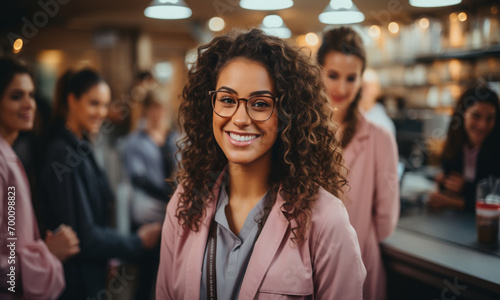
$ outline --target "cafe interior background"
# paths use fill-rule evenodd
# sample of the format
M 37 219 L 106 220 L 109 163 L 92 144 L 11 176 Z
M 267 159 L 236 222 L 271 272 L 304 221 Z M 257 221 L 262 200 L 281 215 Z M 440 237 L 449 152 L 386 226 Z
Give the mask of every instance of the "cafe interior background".
M 263 27 L 299 46 L 314 59 L 324 31 L 341 25 L 352 26 L 361 34 L 368 53 L 368 66 L 378 73 L 382 90 L 381 96 L 388 114 L 396 125 L 396 136 L 401 160 L 401 190 L 402 218 L 411 211 L 421 210 L 427 194 L 435 189 L 433 178 L 439 170 L 441 153 L 453 108 L 458 98 L 469 84 L 482 82 L 500 94 L 500 2 L 491 0 L 332 0 L 243 1 L 233 0 L 106 0 L 2 0 L 0 6 L 0 56 L 13 55 L 29 62 L 35 69 L 37 91 L 50 108 L 57 78 L 68 68 L 91 67 L 101 72 L 111 87 L 113 102 L 126 101 L 135 73 L 149 69 L 159 82 L 164 99 L 168 102 L 168 115 L 175 124 L 175 113 L 188 69 L 196 57 L 196 47 L 233 28 Z M 398 236 L 422 225 L 407 220 L 397 231 L 395 237 L 383 246 L 390 282 L 389 291 L 394 299 L 408 299 L 431 295 L 435 298 L 455 296 L 459 299 L 500 299 L 500 253 L 497 247 L 481 247 L 468 240 L 457 241 L 445 236 L 456 234 L 443 229 L 442 235 L 427 237 L 428 231 L 439 231 L 439 224 L 428 219 L 430 229 L 415 230 L 415 235 L 432 242 L 430 246 L 417 239 L 398 243 Z M 119 166 L 115 164 L 105 168 L 120 196 Z M 288 8 L 264 10 L 246 9 L 246 5 L 274 5 L 280 2 L 294 4 Z M 113 164 L 117 159 L 112 147 L 107 147 L 101 156 L 102 164 Z M 125 232 L 129 224 L 117 217 L 117 227 Z M 123 197 L 117 197 L 117 216 L 127 212 L 119 202 Z M 427 248 L 430 253 L 413 253 L 414 248 Z M 164 7 L 164 11 L 155 16 L 154 6 Z M 434 252 L 442 252 L 442 256 L 430 255 Z M 458 266 L 468 261 L 471 266 Z M 167 18 L 156 19 L 145 15 Z M 439 2 L 446 6 L 435 7 Z

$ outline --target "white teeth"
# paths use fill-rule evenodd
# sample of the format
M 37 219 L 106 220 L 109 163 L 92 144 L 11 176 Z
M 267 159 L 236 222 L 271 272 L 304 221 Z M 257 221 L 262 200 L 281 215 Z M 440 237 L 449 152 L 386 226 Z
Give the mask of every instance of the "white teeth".
M 237 141 L 243 142 L 245 141 L 249 141 L 254 139 L 258 137 L 258 135 L 247 135 L 241 136 L 233 133 L 229 133 L 231 138 Z

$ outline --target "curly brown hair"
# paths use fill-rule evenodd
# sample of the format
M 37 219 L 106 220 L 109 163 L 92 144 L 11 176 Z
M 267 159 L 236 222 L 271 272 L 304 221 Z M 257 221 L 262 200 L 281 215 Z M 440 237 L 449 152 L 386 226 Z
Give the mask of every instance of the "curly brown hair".
M 359 34 L 350 27 L 340 27 L 327 31 L 324 35 L 322 44 L 318 50 L 317 56 L 317 60 L 320 65 L 324 66 L 324 60 L 326 55 L 330 52 L 339 52 L 348 55 L 353 55 L 361 59 L 363 64 L 362 67 L 361 74 L 363 74 L 366 64 L 366 55 L 362 40 Z M 360 88 L 354 100 L 348 108 L 343 121 L 346 124 L 343 136 L 341 142 L 342 147 L 345 148 L 349 143 L 354 135 L 358 121 L 358 117 L 357 112 L 361 95 L 361 88 Z
M 207 203 L 213 196 L 212 189 L 220 173 L 227 164 L 227 159 L 215 140 L 212 127 L 213 112 L 208 92 L 215 89 L 219 73 L 230 62 L 237 58 L 245 58 L 262 64 L 273 78 L 279 98 L 276 106 L 279 122 L 279 134 L 273 149 L 271 175 L 269 179 L 271 203 L 266 207 L 262 221 L 266 219 L 279 191 L 285 203 L 281 208 L 288 220 L 294 219 L 297 225 L 292 229 L 296 243 L 305 241 L 305 231 L 309 222 L 312 208 L 317 198 L 318 189 L 322 187 L 333 195 L 342 198 L 343 187 L 346 183 L 343 155 L 335 136 L 336 128 L 332 121 L 332 112 L 321 75 L 320 68 L 298 49 L 282 39 L 269 36 L 257 28 L 246 32 L 237 30 L 215 38 L 209 43 L 198 48 L 198 58 L 188 74 L 188 81 L 183 91 L 183 100 L 179 112 L 179 126 L 184 129 L 185 136 L 178 144 L 182 157 L 177 178 L 184 188 L 176 214 L 183 227 L 198 231 Z

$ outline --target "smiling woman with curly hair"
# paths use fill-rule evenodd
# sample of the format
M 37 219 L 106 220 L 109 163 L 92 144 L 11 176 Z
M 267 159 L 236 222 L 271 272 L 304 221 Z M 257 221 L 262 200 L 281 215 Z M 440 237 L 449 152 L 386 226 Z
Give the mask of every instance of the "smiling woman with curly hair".
M 331 110 L 319 68 L 298 49 L 280 39 L 266 35 L 260 30 L 255 29 L 248 32 L 235 31 L 216 38 L 198 49 L 198 58 L 189 73 L 180 110 L 180 120 L 186 137 L 180 142 L 182 159 L 178 176 L 179 186 L 168 206 L 162 236 L 161 256 L 156 291 L 158 299 L 249 299 L 283 296 L 324 299 L 361 299 L 365 272 L 356 235 L 349 222 L 345 207 L 341 200 L 346 183 L 342 152 L 336 139 Z

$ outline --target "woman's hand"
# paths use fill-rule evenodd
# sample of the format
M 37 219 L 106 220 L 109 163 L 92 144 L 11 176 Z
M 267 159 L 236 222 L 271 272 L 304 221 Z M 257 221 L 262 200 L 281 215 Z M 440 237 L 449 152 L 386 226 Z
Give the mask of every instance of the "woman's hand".
M 63 224 L 55 234 L 51 230 L 47 230 L 45 241 L 51 253 L 53 253 L 61 262 L 65 262 L 66 260 L 80 252 L 79 244 L 79 240 L 76 234 L 71 227 Z
M 464 198 L 456 195 L 446 195 L 440 192 L 433 192 L 435 193 L 431 193 L 429 198 L 428 205 L 435 208 L 448 208 L 463 209 L 465 204 Z
M 445 177 L 444 173 L 441 172 L 436 175 L 435 180 L 438 185 L 444 184 Z
M 161 230 L 161 223 L 157 222 L 153 223 L 151 223 L 142 225 L 138 230 L 137 233 L 142 242 L 143 245 L 145 249 L 153 249 L 157 244 L 159 242 Z
M 456 172 L 452 172 L 447 176 L 446 176 L 443 183 L 445 188 L 450 191 L 454 193 L 459 194 L 461 193 L 464 187 L 465 182 L 464 178 L 461 173 Z
M 108 262 L 107 271 L 106 282 L 109 283 L 111 279 L 115 278 L 119 273 L 120 261 L 116 259 L 113 259 Z

